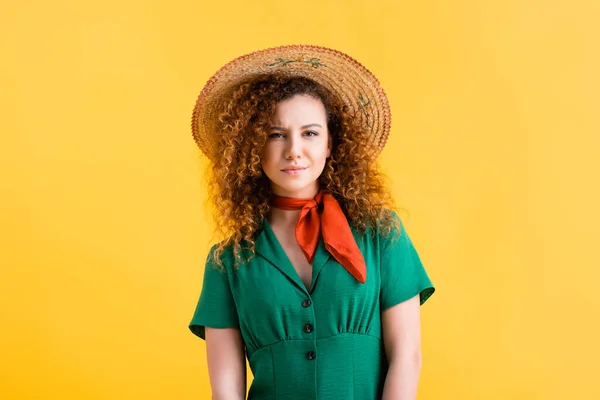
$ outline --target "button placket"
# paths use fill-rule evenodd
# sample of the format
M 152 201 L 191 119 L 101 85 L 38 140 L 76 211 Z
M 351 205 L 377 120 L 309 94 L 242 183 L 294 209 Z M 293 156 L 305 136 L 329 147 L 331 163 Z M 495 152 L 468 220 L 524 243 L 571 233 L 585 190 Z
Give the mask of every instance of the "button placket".
M 315 316 L 314 309 L 314 304 L 310 298 L 307 298 L 302 301 L 301 306 L 309 311 L 312 318 L 308 319 L 314 321 Z M 314 350 L 310 350 L 305 353 L 306 360 L 313 361 L 316 357 L 316 339 L 315 335 L 312 335 L 313 347 Z M 303 331 L 307 334 L 313 333 L 315 329 L 313 323 L 308 322 L 303 325 Z
M 314 329 L 312 324 L 310 323 L 306 323 L 303 328 L 304 332 L 307 333 L 312 333 Z M 312 304 L 311 300 L 309 299 L 305 299 L 302 303 L 302 307 L 307 308 L 311 306 Z

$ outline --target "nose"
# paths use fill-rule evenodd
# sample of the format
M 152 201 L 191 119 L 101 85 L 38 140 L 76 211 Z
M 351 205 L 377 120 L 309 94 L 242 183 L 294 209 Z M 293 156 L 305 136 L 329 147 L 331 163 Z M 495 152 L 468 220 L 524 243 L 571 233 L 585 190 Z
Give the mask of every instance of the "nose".
M 298 141 L 297 135 L 291 134 L 288 139 L 285 154 L 286 159 L 287 159 L 291 160 L 299 158 L 301 155 L 301 143 L 299 139 Z

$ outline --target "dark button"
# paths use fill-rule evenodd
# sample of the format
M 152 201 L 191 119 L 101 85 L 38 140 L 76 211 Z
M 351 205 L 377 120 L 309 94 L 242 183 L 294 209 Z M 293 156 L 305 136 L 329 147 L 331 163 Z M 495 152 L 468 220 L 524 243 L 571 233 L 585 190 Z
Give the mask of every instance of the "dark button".
M 311 301 L 307 299 L 302 302 L 302 306 L 305 308 L 309 307 L 311 305 Z
M 306 353 L 306 357 L 308 360 L 312 360 L 315 359 L 316 355 L 317 354 L 313 351 L 310 351 Z
M 305 324 L 304 329 L 305 332 L 307 333 L 311 333 L 313 330 L 313 326 L 310 324 Z

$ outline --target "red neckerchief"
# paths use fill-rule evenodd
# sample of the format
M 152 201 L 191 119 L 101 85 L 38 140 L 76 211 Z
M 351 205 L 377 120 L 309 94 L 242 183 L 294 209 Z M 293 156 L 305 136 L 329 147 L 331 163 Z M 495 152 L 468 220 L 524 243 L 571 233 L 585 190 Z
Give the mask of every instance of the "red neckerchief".
M 363 255 L 357 245 L 347 220 L 338 202 L 332 195 L 320 190 L 314 198 L 304 199 L 277 196 L 273 194 L 270 204 L 274 207 L 286 210 L 301 210 L 295 231 L 297 240 L 308 261 L 312 264 L 321 232 L 326 248 L 341 265 L 354 277 L 361 283 L 366 283 L 366 267 Z M 323 210 L 319 216 L 318 208 L 322 204 Z

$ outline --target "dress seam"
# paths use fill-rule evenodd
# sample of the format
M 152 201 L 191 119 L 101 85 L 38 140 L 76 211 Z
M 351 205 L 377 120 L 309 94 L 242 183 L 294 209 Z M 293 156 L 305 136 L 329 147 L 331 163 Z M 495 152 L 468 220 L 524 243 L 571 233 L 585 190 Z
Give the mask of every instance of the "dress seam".
M 270 348 L 269 346 L 270 360 L 271 358 L 272 368 L 273 387 L 273 391 L 275 394 L 275 398 L 277 395 L 277 380 L 275 374 L 275 364 L 271 346 Z
M 372 334 L 368 333 L 358 332 L 351 332 L 340 332 L 332 335 L 320 337 L 315 338 L 315 340 L 319 340 L 326 339 L 341 335 L 355 335 L 368 336 L 381 341 L 381 338 Z M 262 346 L 253 351 L 252 355 L 257 352 L 263 349 L 268 348 L 283 342 L 302 341 L 308 341 L 311 339 L 298 339 L 287 338 L 280 340 L 267 345 Z
M 355 375 L 356 373 L 356 361 L 355 363 L 356 347 L 355 338 L 353 338 L 352 343 L 352 366 L 353 364 L 352 372 L 353 376 L 352 381 L 352 399 L 356 400 L 356 391 L 355 393 L 356 379 Z
M 378 340 L 381 341 L 381 338 L 372 334 L 368 333 L 358 332 L 341 332 L 336 334 L 324 337 L 317 338 L 317 340 L 330 338 L 333 337 L 341 335 L 355 335 L 368 336 Z

